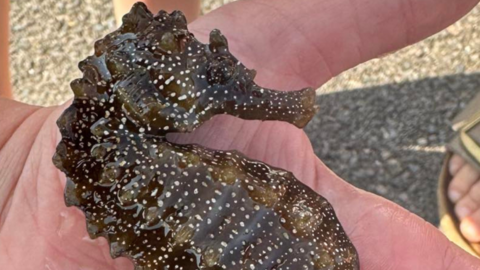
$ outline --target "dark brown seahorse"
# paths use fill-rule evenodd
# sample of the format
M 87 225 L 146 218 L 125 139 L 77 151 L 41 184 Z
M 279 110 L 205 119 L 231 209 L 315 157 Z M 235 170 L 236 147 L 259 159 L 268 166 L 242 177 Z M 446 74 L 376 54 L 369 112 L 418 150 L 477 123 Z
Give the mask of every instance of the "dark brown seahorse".
M 83 77 L 72 82 L 71 87 L 75 95 L 73 103 L 57 121 L 62 135 L 53 163 L 68 176 L 65 192 L 66 205 L 79 207 L 85 213 L 88 231 L 92 239 L 101 236 L 108 240 L 112 257 L 125 256 L 132 259 L 136 269 L 217 269 L 350 270 L 359 269 L 358 255 L 327 200 L 297 180 L 291 173 L 248 158 L 236 151 L 215 151 L 196 145 L 180 145 L 166 141 L 166 134 L 173 132 L 190 132 L 216 114 L 228 114 L 247 119 L 286 121 L 300 128 L 306 125 L 314 114 L 315 93 L 313 89 L 285 92 L 262 88 L 254 83 L 255 72 L 246 68 L 229 51 L 226 38 L 217 30 L 211 32 L 209 45 L 202 44 L 188 31 L 185 17 L 178 11 L 169 14 L 163 11 L 154 16 L 139 2 L 124 18 L 121 28 L 95 43 L 95 53 L 79 64 Z

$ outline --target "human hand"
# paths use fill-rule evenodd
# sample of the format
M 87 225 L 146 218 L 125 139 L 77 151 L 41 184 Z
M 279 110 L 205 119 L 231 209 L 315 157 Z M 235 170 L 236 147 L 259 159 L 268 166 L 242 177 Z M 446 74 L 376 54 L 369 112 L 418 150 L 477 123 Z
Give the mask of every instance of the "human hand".
M 259 70 L 257 80 L 261 86 L 280 89 L 296 89 L 307 86 L 318 86 L 339 73 L 359 63 L 417 41 L 447 26 L 473 7 L 477 0 L 416 0 L 412 1 L 398 0 L 386 1 L 374 0 L 357 1 L 251 0 L 228 5 L 196 21 L 190 28 L 200 40 L 204 40 L 212 28 L 220 28 L 230 41 L 230 50 L 249 67 Z M 194 132 L 174 138 L 178 143 L 194 142 L 213 149 L 236 149 L 250 157 L 293 172 L 297 178 L 309 185 L 332 203 L 343 226 L 358 250 L 362 269 L 479 269 L 480 262 L 465 253 L 449 242 L 437 229 L 398 206 L 375 195 L 358 190 L 339 178 L 315 157 L 309 141 L 303 131 L 284 123 L 274 122 L 245 121 L 228 116 L 217 116 Z M 111 260 L 105 239 L 90 240 L 86 233 L 84 217 L 78 209 L 65 207 L 63 200 L 64 176 L 50 162 L 59 138 L 55 122 L 64 107 L 38 109 L 2 99 L 0 105 L 0 123 L 4 133 L 0 135 L 0 265 L 15 269 L 132 269 L 132 264 L 126 259 Z

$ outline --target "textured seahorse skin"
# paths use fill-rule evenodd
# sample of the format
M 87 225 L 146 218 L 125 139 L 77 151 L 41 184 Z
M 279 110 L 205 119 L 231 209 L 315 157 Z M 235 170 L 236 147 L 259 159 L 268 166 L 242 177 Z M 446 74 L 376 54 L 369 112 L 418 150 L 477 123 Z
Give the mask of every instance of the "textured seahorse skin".
M 254 83 L 255 72 L 246 68 L 229 52 L 226 38 L 217 30 L 212 31 L 209 44 L 201 44 L 187 29 L 185 18 L 181 12 L 151 14 L 143 4 L 137 3 L 123 19 L 123 26 L 95 44 L 95 54 L 78 64 L 84 77 L 71 82 L 75 100 L 57 121 L 62 137 L 52 162 L 68 176 L 65 192 L 66 205 L 79 207 L 85 213 L 88 232 L 92 238 L 102 236 L 108 240 L 112 257 L 125 256 L 131 258 L 136 269 L 212 269 L 359 270 L 358 255 L 327 200 L 297 180 L 291 173 L 248 158 L 239 152 L 210 150 L 198 145 L 180 145 L 166 141 L 166 134 L 173 132 L 190 132 L 216 114 L 229 114 L 245 119 L 286 121 L 299 127 L 306 125 L 315 112 L 315 93 L 313 89 L 285 92 L 262 88 Z

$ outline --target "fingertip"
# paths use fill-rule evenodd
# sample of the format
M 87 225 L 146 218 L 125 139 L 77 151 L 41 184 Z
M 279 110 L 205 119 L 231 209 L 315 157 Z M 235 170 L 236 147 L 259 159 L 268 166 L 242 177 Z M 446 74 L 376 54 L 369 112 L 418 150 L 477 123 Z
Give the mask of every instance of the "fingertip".
M 53 136 L 55 145 L 56 145 L 61 141 L 62 137 L 60 130 L 57 126 L 56 122 L 65 111 L 72 103 L 72 99 L 70 99 L 65 102 L 53 108 L 53 111 L 51 115 L 48 120 L 54 122 L 54 124 L 51 124 L 53 134 L 51 135 Z

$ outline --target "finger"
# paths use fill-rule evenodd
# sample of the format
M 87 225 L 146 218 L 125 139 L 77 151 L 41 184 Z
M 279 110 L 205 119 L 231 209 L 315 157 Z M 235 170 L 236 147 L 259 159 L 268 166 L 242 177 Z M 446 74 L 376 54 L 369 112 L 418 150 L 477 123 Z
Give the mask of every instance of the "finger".
M 9 5 L 9 1 L 0 1 L 0 97 L 8 98 L 12 98 L 9 67 Z
M 438 269 L 442 270 L 453 269 L 478 269 L 479 261 L 448 240 L 440 231 L 417 216 L 413 215 L 404 209 L 378 197 L 371 201 L 369 205 L 364 205 L 365 210 L 360 216 L 354 231 L 350 236 L 358 248 L 362 262 L 366 269 L 393 269 L 397 270 L 404 269 Z
M 0 148 L 1 150 L 6 142 L 7 142 L 14 132 L 25 120 L 27 118 L 40 108 L 40 107 L 24 104 L 19 102 L 4 98 L 0 98 L 0 127 L 2 128 L 2 132 L 0 132 Z
M 3 197 L 8 200 L 5 210 L 6 219 L 0 212 L 0 241 L 8 246 L 9 256 L 0 256 L 0 265 L 10 265 L 12 269 L 69 269 L 76 265 L 80 262 L 85 265 L 94 265 L 94 269 L 113 269 L 113 264 L 123 262 L 123 266 L 114 269 L 131 269 L 131 263 L 126 259 L 115 262 L 109 257 L 105 242 L 102 244 L 97 241 L 87 241 L 87 235 L 84 214 L 73 208 L 66 208 L 63 196 L 65 176 L 57 177 L 62 174 L 57 171 L 51 161 L 57 143 L 55 138 L 58 131 L 55 122 L 61 112 L 61 107 L 41 108 L 24 120 L 4 147 L 0 156 L 0 179 L 5 179 L 8 185 L 9 179 L 15 180 L 15 185 L 10 188 L 10 193 L 2 197 L 2 191 L 0 183 L 0 211 Z M 24 254 L 31 254 L 28 264 L 25 264 Z M 61 250 L 54 249 L 50 246 L 62 246 Z
M 192 133 L 186 134 L 178 134 L 173 138 L 167 137 L 178 143 L 194 143 L 199 144 L 205 147 L 220 150 L 237 150 L 252 159 L 263 161 L 270 165 L 288 170 L 294 173 L 297 178 L 302 179 L 310 178 L 315 172 L 313 171 L 304 170 L 305 162 L 309 162 L 315 159 L 315 156 L 310 141 L 303 131 L 291 125 L 280 122 L 272 122 L 246 121 L 230 116 L 220 115 L 205 123 Z
M 14 101 L 0 98 L 0 126 L 2 130 L 0 133 L 0 229 L 7 215 L 13 192 L 17 184 L 18 178 L 22 171 L 24 163 L 29 154 L 29 146 L 31 146 L 40 126 L 35 121 L 47 114 L 39 110 L 39 108 Z M 19 149 L 18 145 L 23 145 Z
M 252 0 L 238 2 L 224 7 L 194 22 L 190 27 L 198 36 L 205 37 L 213 28 L 220 28 L 231 42 L 231 50 L 248 66 L 259 70 L 259 82 L 268 87 L 287 89 L 309 86 L 316 87 L 345 70 L 377 56 L 409 45 L 437 32 L 465 15 L 479 0 L 368 0 L 358 1 L 344 0 L 332 1 L 322 0 L 318 1 L 304 0 Z
M 357 190 L 353 192 L 351 187 L 332 173 L 328 173 L 323 165 L 319 163 L 315 166 L 319 172 L 318 179 L 310 179 L 306 181 L 321 181 L 316 190 L 331 202 L 339 219 L 358 251 L 362 269 L 377 270 L 388 269 L 392 270 L 415 269 L 437 269 L 441 270 L 458 269 L 478 269 L 479 261 L 462 250 L 452 243 L 432 225 L 401 207 L 385 199 L 367 192 Z

